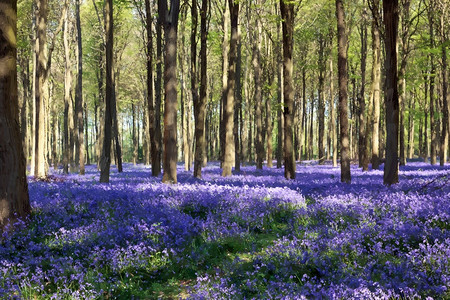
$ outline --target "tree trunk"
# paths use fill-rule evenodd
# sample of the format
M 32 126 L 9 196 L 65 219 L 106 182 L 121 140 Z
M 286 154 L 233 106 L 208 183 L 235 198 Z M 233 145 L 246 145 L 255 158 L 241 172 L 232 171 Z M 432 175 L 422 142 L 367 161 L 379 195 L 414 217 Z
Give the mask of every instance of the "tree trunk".
M 371 124 L 372 126 L 372 169 L 376 170 L 379 169 L 380 162 L 379 147 L 379 137 L 380 115 L 380 95 L 381 73 L 381 47 L 380 32 L 377 24 L 374 19 L 372 22 L 372 49 L 373 53 L 372 68 L 372 75 L 371 73 L 372 81 L 371 88 L 372 116 Z
M 285 4 L 284 0 L 280 0 L 280 7 L 282 20 L 283 40 L 283 71 L 284 79 L 283 83 L 284 95 L 284 118 L 285 122 L 284 127 L 284 152 L 285 174 L 285 179 L 295 179 L 295 163 L 293 153 L 293 115 L 294 113 L 293 108 L 294 100 L 293 77 L 293 63 L 292 59 L 293 45 L 294 21 L 294 4 L 290 2 Z
M 133 165 L 136 165 L 137 163 L 137 159 L 138 149 L 136 133 L 136 108 L 134 104 L 134 103 L 131 104 L 132 114 L 132 134 L 133 152 L 133 158 L 132 156 Z
M 386 141 L 386 159 L 384 169 L 384 176 L 383 178 L 384 184 L 390 185 L 398 183 L 398 149 L 399 127 L 399 98 L 398 91 L 397 60 L 397 46 L 398 24 L 398 0 L 383 1 L 383 7 L 385 31 L 385 48 L 386 56 L 385 60 L 386 78 L 386 96 L 385 100 L 386 130 L 387 134 Z
M 156 71 L 155 94 L 154 119 L 153 123 L 155 132 L 154 133 L 154 137 L 151 137 L 153 141 L 151 157 L 152 161 L 152 176 L 157 177 L 161 172 L 161 154 L 162 142 L 161 119 L 162 88 L 162 65 L 163 61 L 162 48 L 162 30 L 164 19 L 164 15 L 158 14 L 158 18 L 156 28 Z M 162 5 L 162 0 L 158 0 L 158 10 Z
M 224 12 L 223 17 L 223 30 L 224 34 L 222 44 L 222 93 L 220 105 L 220 123 L 219 127 L 220 143 L 220 157 L 221 167 L 224 162 L 225 157 L 224 156 L 226 133 L 224 117 L 225 108 L 227 105 L 227 92 L 229 61 L 229 47 L 228 49 L 230 43 L 229 38 L 230 14 L 230 10 L 227 4 L 226 0 L 223 9 Z
M 84 120 L 85 128 L 84 126 L 85 133 L 84 133 L 86 141 L 85 144 L 86 159 L 87 165 L 90 165 L 91 163 L 89 152 L 89 147 L 88 122 L 88 111 L 86 102 L 83 103 L 84 107 Z
M 346 25 L 344 8 L 342 0 L 336 0 L 337 29 L 338 33 L 338 67 L 339 89 L 339 112 L 341 160 L 341 182 L 348 183 L 352 182 L 351 181 L 349 147 L 348 118 L 348 76 L 347 61 L 348 35 Z
M 448 88 L 448 74 L 447 51 L 445 46 L 443 46 L 441 46 L 442 72 L 442 129 L 440 139 L 440 166 L 444 166 L 447 161 L 447 146 L 449 142 L 449 111 Z M 442 45 L 448 44 L 448 37 L 445 28 L 445 24 L 443 12 L 440 17 L 440 27 L 441 39 Z
M 336 116 L 335 101 L 334 88 L 333 67 L 333 59 L 330 59 L 330 100 L 331 128 L 333 155 L 333 167 L 337 167 L 338 147 L 337 129 L 336 126 Z
M 365 103 L 366 66 L 367 52 L 367 35 L 366 14 L 366 10 L 363 13 L 363 24 L 361 24 L 361 87 L 359 95 L 359 138 L 358 142 L 359 156 L 359 165 L 363 171 L 368 171 L 368 164 L 367 141 L 367 134 L 368 132 L 365 120 L 365 110 L 366 112 Z
M 100 182 L 105 183 L 109 183 L 110 168 L 111 160 L 111 151 L 112 129 L 112 118 L 114 101 L 113 96 L 114 98 L 113 66 L 114 64 L 113 57 L 113 5 L 112 0 L 106 0 L 105 7 L 105 21 L 106 43 L 106 90 L 105 107 L 103 133 L 103 143 L 100 166 L 101 170 L 100 178 Z
M 312 160 L 314 157 L 313 145 L 314 135 L 314 120 L 313 122 L 314 116 L 314 91 L 313 87 L 311 87 L 310 104 L 310 119 L 309 123 L 310 123 L 309 129 L 308 142 L 308 157 L 307 155 L 308 160 Z
M 65 57 L 65 65 L 64 88 L 64 138 L 63 171 L 65 174 L 69 174 L 69 164 L 71 161 L 70 155 L 72 154 L 70 147 L 70 141 L 72 138 L 73 127 L 70 125 L 72 124 L 70 116 L 72 115 L 72 102 L 70 96 L 72 79 L 71 66 L 70 54 L 69 35 L 69 20 L 68 13 L 66 10 L 65 20 L 64 25 L 63 38 Z
M 78 65 L 77 84 L 75 98 L 78 135 L 79 162 L 80 170 L 79 169 L 80 175 L 85 175 L 85 163 L 84 140 L 84 134 L 83 111 L 83 91 L 82 87 L 83 83 L 82 77 L 83 69 L 83 61 L 82 38 L 81 26 L 80 13 L 80 0 L 76 0 L 75 3 L 76 27 L 77 29 L 77 39 L 78 59 L 77 61 Z
M 200 14 L 201 16 L 200 34 L 201 38 L 200 55 L 200 96 L 197 102 L 194 102 L 195 128 L 195 145 L 194 176 L 201 179 L 201 169 L 204 163 L 206 156 L 205 127 L 205 121 L 207 94 L 207 30 L 208 0 L 202 0 L 202 5 Z
M 412 99 L 413 100 L 409 102 L 409 118 L 408 122 L 409 126 L 408 135 L 408 143 L 409 147 L 408 152 L 408 159 L 412 159 L 414 155 L 414 140 L 415 130 L 414 125 L 415 127 L 414 118 L 414 112 L 416 111 L 415 106 L 416 95 L 414 92 Z
M 236 88 L 235 92 L 236 106 L 234 112 L 234 133 L 235 155 L 235 171 L 240 172 L 241 156 L 240 146 L 240 142 L 242 135 L 239 131 L 239 125 L 240 113 L 242 110 L 241 77 L 241 35 L 240 28 L 238 28 L 237 46 L 236 69 L 235 76 Z
M 262 33 L 259 18 L 255 18 L 255 23 L 256 21 L 253 37 L 254 44 L 252 46 L 252 51 L 253 57 L 252 61 L 254 72 L 254 82 L 255 92 L 254 96 L 255 106 L 255 125 L 256 137 L 255 141 L 256 153 L 256 169 L 262 169 L 264 158 L 264 149 L 262 133 L 263 129 L 262 126 L 262 110 L 261 71 L 261 37 Z
M 37 13 L 38 17 L 37 28 L 36 54 L 37 58 L 36 78 L 35 107 L 36 111 L 35 124 L 35 146 L 34 150 L 35 154 L 34 169 L 34 176 L 37 178 L 46 178 L 47 174 L 45 146 L 46 137 L 45 122 L 46 107 L 45 90 L 45 80 L 47 69 L 48 56 L 47 49 L 47 26 L 48 4 L 48 0 L 37 0 Z
M 225 133 L 224 154 L 224 158 L 222 176 L 230 176 L 232 173 L 232 167 L 234 152 L 234 124 L 233 120 L 234 116 L 235 88 L 235 72 L 237 52 L 238 28 L 239 4 L 234 2 L 233 0 L 228 0 L 230 12 L 231 36 L 230 41 L 228 71 L 227 91 L 226 104 L 224 107 L 224 127 Z
M 164 90 L 165 94 L 164 125 L 164 132 L 163 179 L 163 183 L 177 183 L 177 79 L 176 75 L 177 63 L 177 33 L 178 19 L 180 4 L 180 0 L 172 0 L 170 4 L 170 10 L 168 10 L 167 4 L 167 0 L 161 0 L 162 5 L 159 12 L 160 16 L 163 16 L 164 24 L 165 42 L 164 46 L 165 50 L 164 65 Z
M 283 153 L 284 121 L 283 109 L 284 103 L 284 89 L 282 88 L 283 82 L 283 52 L 282 43 L 278 42 L 277 47 L 278 64 L 277 69 L 278 69 L 277 76 L 278 85 L 277 94 L 277 101 L 278 105 L 277 114 L 277 147 L 276 154 L 277 164 L 277 168 L 281 168 L 283 164 Z M 283 32 L 282 34 L 282 29 L 279 25 L 279 22 L 277 22 L 277 40 L 280 41 L 282 38 Z
M 0 150 L 0 192 L 0 232 L 12 229 L 7 225 L 12 224 L 18 218 L 26 218 L 31 212 L 29 200 L 26 173 L 26 163 L 22 146 L 19 124 L 17 77 L 16 63 L 17 51 L 15 42 L 17 31 L 17 1 L 13 0 L 3 1 L 0 7 L 0 13 L 3 17 L 2 26 L 0 33 L 0 46 L 2 50 L 0 56 L 0 60 L 11 62 L 9 63 L 3 63 L 0 68 Z
M 326 63 L 325 50 L 326 44 L 325 37 L 321 34 L 319 38 L 318 61 L 319 72 L 318 81 L 318 125 L 319 129 L 318 138 L 318 158 L 319 164 L 325 164 L 325 149 L 324 145 L 325 125 L 325 111 L 324 90 L 324 86 L 326 67 Z

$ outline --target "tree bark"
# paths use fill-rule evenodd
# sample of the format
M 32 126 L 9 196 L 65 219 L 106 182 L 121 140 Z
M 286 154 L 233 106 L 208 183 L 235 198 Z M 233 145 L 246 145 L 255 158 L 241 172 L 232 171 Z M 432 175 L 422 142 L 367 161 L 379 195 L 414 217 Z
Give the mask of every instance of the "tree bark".
M 155 93 L 154 122 L 153 122 L 155 130 L 154 138 L 152 137 L 154 143 L 153 147 L 151 151 L 152 167 L 152 176 L 157 177 L 161 172 L 161 154 L 162 142 L 161 119 L 162 88 L 162 65 L 163 61 L 162 48 L 162 31 L 164 19 L 164 15 L 158 14 L 156 29 L 156 72 Z M 163 0 L 158 0 L 158 11 L 162 6 Z
M 20 133 L 19 120 L 16 59 L 17 55 L 16 41 L 17 31 L 17 1 L 13 0 L 5 0 L 0 7 L 0 13 L 3 17 L 2 24 L 0 31 L 0 47 L 2 50 L 0 54 L 0 59 L 3 63 L 0 68 L 0 177 L 0 232 L 12 229 L 8 225 L 13 223 L 18 218 L 26 218 L 31 212 L 26 175 L 26 169 L 25 160 Z
M 331 128 L 333 155 L 333 167 L 337 167 L 338 147 L 337 129 L 336 126 L 336 116 L 335 101 L 334 88 L 333 67 L 333 59 L 330 59 L 329 68 L 330 66 L 330 104 L 331 124 Z
M 222 169 L 222 176 L 226 177 L 232 175 L 232 168 L 234 152 L 234 125 L 233 118 L 234 120 L 235 85 L 235 72 L 237 52 L 238 28 L 239 4 L 234 2 L 234 0 L 228 0 L 228 3 L 230 11 L 230 18 L 231 32 L 229 56 L 227 90 L 226 104 L 224 107 L 224 115 L 223 113 L 224 121 L 225 138 L 224 149 L 224 160 Z
M 164 90 L 165 94 L 164 125 L 164 142 L 163 165 L 163 183 L 177 183 L 177 81 L 176 77 L 177 61 L 177 33 L 178 19 L 180 4 L 180 0 L 172 0 L 170 4 L 170 11 L 167 6 L 167 0 L 161 0 L 162 5 L 159 12 L 165 22 L 163 23 L 165 36 L 164 53 L 165 51 L 164 64 Z
M 101 170 L 100 177 L 100 183 L 109 183 L 110 168 L 111 160 L 111 151 L 112 129 L 112 119 L 114 100 L 114 89 L 113 72 L 114 68 L 113 53 L 113 5 L 112 0 L 106 0 L 105 7 L 105 21 L 106 43 L 106 87 L 105 110 L 103 131 L 104 129 L 103 138 L 103 146 L 100 165 Z
M 236 103 L 234 113 L 234 135 L 235 153 L 234 158 L 235 156 L 235 171 L 240 173 L 241 157 L 241 146 L 240 142 L 242 135 L 240 131 L 239 121 L 242 117 L 240 113 L 242 111 L 241 76 L 241 62 L 242 58 L 241 51 L 241 35 L 240 28 L 238 28 L 237 47 L 236 67 L 235 78 L 235 83 L 236 88 L 235 91 L 235 99 Z
M 398 167 L 399 163 L 398 158 L 399 118 L 399 103 L 398 86 L 397 63 L 397 47 L 398 25 L 399 14 L 398 7 L 398 0 L 383 1 L 383 7 L 385 31 L 385 49 L 386 55 L 385 59 L 386 79 L 386 94 L 385 103 L 386 125 L 386 160 L 384 168 L 384 176 L 383 178 L 384 184 L 390 185 L 398 183 Z
M 220 105 L 220 123 L 219 127 L 220 143 L 220 159 L 221 165 L 223 164 L 225 159 L 224 154 L 226 134 L 225 124 L 224 117 L 225 108 L 227 105 L 227 90 L 229 66 L 229 47 L 230 43 L 229 38 L 230 14 L 230 10 L 226 0 L 223 9 L 223 30 L 224 34 L 222 42 L 222 93 Z
M 338 33 L 338 67 L 339 89 L 339 112 L 340 134 L 341 169 L 341 182 L 348 183 L 352 182 L 351 181 L 349 148 L 348 117 L 348 76 L 347 61 L 348 39 L 348 35 L 346 25 L 344 8 L 342 0 L 336 0 L 337 29 Z
M 69 165 L 72 160 L 70 155 L 74 156 L 73 155 L 70 145 L 71 145 L 70 141 L 73 140 L 73 120 L 71 117 L 73 113 L 72 103 L 70 95 L 71 91 L 72 78 L 71 67 L 70 53 L 69 36 L 69 19 L 67 9 L 65 15 L 64 28 L 63 35 L 63 39 L 65 58 L 64 93 L 64 137 L 63 170 L 65 174 L 69 174 Z M 67 0 L 66 3 L 67 6 Z
M 284 79 L 283 83 L 284 95 L 284 118 L 285 122 L 284 127 L 284 152 L 285 174 L 285 179 L 295 179 L 295 163 L 293 153 L 293 115 L 294 113 L 293 108 L 294 100 L 293 77 L 293 63 L 292 59 L 293 45 L 294 21 L 294 4 L 290 2 L 285 4 L 284 0 L 280 0 L 280 7 L 282 20 L 283 40 L 283 71 Z

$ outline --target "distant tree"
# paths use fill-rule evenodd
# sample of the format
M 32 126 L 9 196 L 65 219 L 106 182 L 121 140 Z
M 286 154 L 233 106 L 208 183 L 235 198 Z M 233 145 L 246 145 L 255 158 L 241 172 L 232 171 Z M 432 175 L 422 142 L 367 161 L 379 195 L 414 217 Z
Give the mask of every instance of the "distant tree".
M 103 142 L 103 146 L 100 165 L 101 171 L 100 178 L 100 182 L 104 183 L 108 183 L 109 181 L 111 158 L 112 123 L 114 89 L 113 78 L 113 63 L 114 65 L 113 56 L 113 0 L 106 0 L 105 7 L 105 21 L 106 43 L 106 89 L 105 108 Z
M 293 63 L 292 59 L 293 45 L 294 21 L 294 3 L 290 2 L 285 2 L 285 0 L 280 0 L 280 7 L 282 20 L 283 40 L 283 72 L 284 78 L 283 82 L 284 96 L 284 152 L 285 174 L 285 179 L 295 179 L 295 163 L 293 149 L 293 132 L 294 100 L 293 77 Z
M 350 161 L 350 157 L 349 148 L 350 144 L 349 140 L 348 117 L 348 76 L 347 61 L 348 39 L 348 34 L 345 19 L 345 12 L 343 2 L 343 0 L 336 0 L 336 8 L 338 40 L 338 67 L 339 89 L 339 113 L 340 135 L 341 170 L 341 182 L 349 183 L 351 182 Z
M 386 79 L 385 111 L 386 117 L 386 159 L 384 169 L 384 176 L 383 178 L 384 184 L 390 185 L 398 183 L 398 173 L 399 163 L 398 159 L 399 117 L 399 101 L 398 86 L 397 63 L 397 48 L 398 26 L 399 17 L 398 0 L 383 1 L 383 8 L 385 32 L 385 49 L 386 55 L 385 59 Z
M 177 83 L 176 74 L 177 52 L 177 32 L 180 4 L 180 0 L 172 0 L 170 3 L 170 11 L 167 4 L 167 0 L 162 0 L 159 9 L 159 13 L 163 18 L 163 23 L 165 36 L 164 53 L 164 82 L 165 98 L 164 121 L 164 144 L 163 167 L 164 170 L 163 177 L 163 183 L 177 183 Z
M 29 200 L 24 152 L 23 151 L 19 125 L 19 113 L 16 60 L 17 52 L 16 44 L 17 30 L 17 0 L 2 0 L 0 3 L 0 14 L 2 17 L 2 23 L 0 27 L 0 47 L 2 50 L 0 54 L 0 60 L 5 63 L 0 64 L 0 173 L 0 232 L 7 225 L 12 222 L 17 218 L 23 218 L 30 214 L 31 210 Z

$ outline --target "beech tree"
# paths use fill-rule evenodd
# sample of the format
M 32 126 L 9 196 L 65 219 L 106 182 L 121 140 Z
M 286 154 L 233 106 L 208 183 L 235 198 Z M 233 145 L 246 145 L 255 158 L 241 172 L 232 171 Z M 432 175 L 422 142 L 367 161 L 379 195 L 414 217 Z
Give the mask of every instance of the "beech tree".
M 0 25 L 0 61 L 0 108 L 0 216 L 0 232 L 17 218 L 25 218 L 31 211 L 29 200 L 25 160 L 19 126 L 19 110 L 18 95 L 16 62 L 17 52 L 16 44 L 17 30 L 17 0 L 2 0 L 0 3 L 0 14 L 2 17 L 2 22 Z

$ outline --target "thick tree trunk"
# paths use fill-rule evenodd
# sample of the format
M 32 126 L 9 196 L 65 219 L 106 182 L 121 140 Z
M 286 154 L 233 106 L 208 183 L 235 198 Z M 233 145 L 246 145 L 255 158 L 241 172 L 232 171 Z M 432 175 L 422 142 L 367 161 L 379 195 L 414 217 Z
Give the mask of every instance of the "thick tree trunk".
M 77 144 L 79 155 L 79 161 L 76 163 L 79 164 L 80 170 L 79 168 L 80 175 L 85 175 L 85 162 L 84 139 L 84 134 L 83 111 L 83 91 L 82 87 L 83 83 L 82 77 L 83 71 L 83 61 L 82 38 L 81 24 L 80 13 L 80 0 L 76 0 L 75 3 L 76 29 L 77 28 L 77 50 L 78 57 L 77 62 L 78 66 L 77 82 L 75 98 L 76 114 L 77 125 L 78 131 L 78 144 Z
M 176 76 L 177 62 L 177 33 L 178 19 L 180 4 L 179 0 L 172 0 L 170 4 L 170 11 L 168 9 L 166 0 L 162 0 L 162 5 L 159 12 L 161 16 L 165 16 L 164 21 L 165 45 L 164 74 L 165 107 L 164 114 L 164 131 L 163 178 L 163 183 L 177 183 L 177 80 Z
M 194 172 L 194 176 L 201 179 L 201 169 L 204 163 L 206 156 L 205 127 L 205 122 L 207 94 L 207 26 L 208 4 L 208 0 L 202 0 L 202 5 L 200 13 L 201 17 L 200 33 L 201 37 L 200 56 L 200 96 L 197 102 L 194 102 L 195 128 L 195 147 Z
M 375 21 L 372 21 L 372 48 L 373 56 L 372 65 L 372 72 L 371 76 L 372 80 L 371 88 L 372 116 L 371 122 L 372 128 L 372 160 L 371 158 L 372 165 L 372 169 L 379 169 L 380 162 L 379 145 L 379 137 L 380 115 L 380 95 L 381 73 L 381 47 L 380 32 L 378 26 Z
M 234 152 L 234 124 L 233 120 L 234 116 L 235 88 L 235 72 L 237 51 L 238 29 L 239 4 L 234 2 L 233 0 L 228 0 L 230 11 L 230 17 L 231 33 L 229 53 L 228 74 L 226 105 L 224 107 L 224 128 L 225 132 L 224 155 L 224 160 L 222 168 L 222 176 L 230 176 L 232 173 L 232 168 Z
M 397 47 L 398 25 L 399 12 L 398 9 L 398 0 L 383 1 L 383 7 L 385 31 L 385 48 L 386 56 L 385 60 L 386 78 L 386 93 L 385 104 L 386 126 L 386 159 L 384 169 L 384 175 L 383 180 L 384 184 L 390 185 L 398 183 L 398 149 L 399 127 L 399 103 L 398 86 L 397 63 Z
M 293 63 L 292 59 L 293 45 L 294 21 L 294 4 L 290 2 L 285 4 L 284 0 L 280 0 L 280 7 L 282 20 L 283 40 L 283 71 L 284 79 L 283 83 L 284 95 L 284 118 L 285 122 L 284 127 L 284 153 L 285 175 L 285 179 L 295 179 L 295 163 L 293 153 L 293 117 L 294 113 L 293 108 L 294 100 L 293 77 Z
M 10 63 L 3 63 L 0 68 L 0 177 L 0 232 L 13 229 L 7 225 L 13 224 L 17 218 L 26 218 L 31 212 L 29 200 L 28 191 L 25 160 L 20 133 L 19 120 L 16 60 L 17 52 L 15 41 L 17 32 L 17 1 L 11 0 L 2 2 L 0 13 L 3 17 L 0 33 L 0 47 L 2 50 L 0 54 L 1 61 Z
M 338 33 L 338 67 L 339 89 L 339 112 L 340 134 L 341 169 L 341 182 L 349 183 L 351 182 L 350 163 L 349 149 L 348 116 L 348 76 L 347 61 L 348 35 L 346 25 L 344 8 L 342 0 L 336 0 L 337 29 Z
M 109 183 L 110 168 L 111 160 L 111 151 L 112 129 L 112 120 L 114 100 L 114 94 L 113 67 L 114 63 L 113 58 L 113 6 L 112 0 L 106 0 L 105 7 L 105 21 L 106 43 L 106 89 L 105 108 L 103 132 L 103 144 L 100 165 L 101 170 L 100 177 L 100 182 L 105 183 Z

